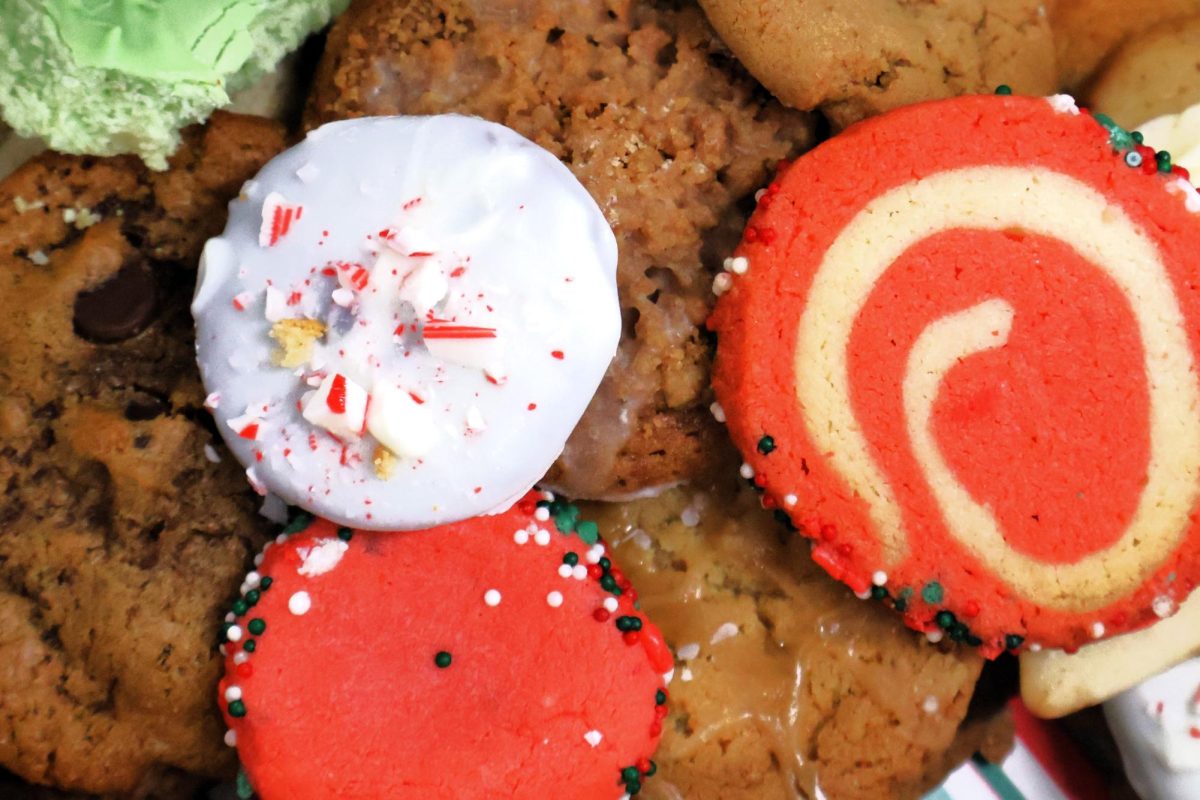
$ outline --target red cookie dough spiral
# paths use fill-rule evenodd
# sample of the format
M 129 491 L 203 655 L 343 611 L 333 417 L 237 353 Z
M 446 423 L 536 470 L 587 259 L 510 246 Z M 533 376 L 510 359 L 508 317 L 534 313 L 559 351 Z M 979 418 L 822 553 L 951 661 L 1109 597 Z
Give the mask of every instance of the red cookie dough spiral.
M 892 602 L 915 628 L 980 645 L 990 655 L 1027 644 L 1066 647 L 1138 627 L 1170 613 L 1194 587 L 1200 568 L 1200 385 L 1195 364 L 1200 338 L 1200 199 L 1179 175 L 1121 151 L 1105 128 L 1061 99 L 998 97 L 963 98 L 909 107 L 853 127 L 790 166 L 762 196 L 737 256 L 716 286 L 727 290 L 710 322 L 719 340 L 714 385 L 734 438 L 749 462 L 744 470 L 814 543 L 814 559 L 857 591 Z

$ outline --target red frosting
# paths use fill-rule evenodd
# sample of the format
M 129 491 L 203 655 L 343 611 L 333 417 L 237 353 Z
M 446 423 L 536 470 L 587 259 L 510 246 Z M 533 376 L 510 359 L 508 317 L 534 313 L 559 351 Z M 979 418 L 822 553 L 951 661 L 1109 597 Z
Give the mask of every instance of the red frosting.
M 322 543 L 330 555 L 339 548 L 338 529 L 323 520 L 267 550 L 259 574 L 272 579 L 254 606 L 236 620 L 219 699 L 252 787 L 266 800 L 316 798 L 590 798 L 616 800 L 627 792 L 621 770 L 646 764 L 655 750 L 666 705 L 662 673 L 672 668 L 672 658 L 656 628 L 634 609 L 624 576 L 596 564 L 584 579 L 559 574 L 568 552 L 589 568 L 589 546 L 576 535 L 559 533 L 553 521 L 536 521 L 531 498 L 508 512 L 422 532 L 392 533 L 353 532 L 341 558 L 324 574 L 299 574 L 308 553 L 308 573 L 322 560 L 310 554 Z M 600 586 L 605 573 L 618 581 L 619 598 Z M 621 618 L 635 618 L 641 630 L 624 632 L 617 625 Z M 609 597 L 620 602 L 615 613 L 603 609 Z M 500 592 L 498 605 L 484 599 L 490 590 Z M 254 635 L 255 619 L 266 623 L 264 632 Z M 449 666 L 439 666 L 439 654 L 449 654 Z
M 909 548 L 901 563 L 885 565 L 877 526 L 863 497 L 851 489 L 804 422 L 795 363 L 797 333 L 816 274 L 830 245 L 868 203 L 896 188 L 951 170 L 984 166 L 1032 167 L 1061 173 L 1106 196 L 1156 248 L 1184 320 L 1192 357 L 1200 350 L 1200 216 L 1187 209 L 1176 176 L 1129 166 L 1110 144 L 1108 132 L 1087 115 L 1064 113 L 1042 99 L 982 96 L 911 106 L 855 126 L 798 160 L 764 193 L 736 255 L 747 258 L 749 270 L 731 277 L 709 325 L 719 335 L 714 385 L 732 434 L 771 506 L 784 509 L 802 532 L 815 539 L 814 559 L 858 592 L 896 603 L 914 628 L 981 644 L 989 656 L 1026 643 L 1068 647 L 1150 623 L 1188 596 L 1200 574 L 1200 531 L 1194 512 L 1177 548 L 1137 587 L 1103 607 L 1078 612 L 1042 606 L 1021 596 L 954 538 L 917 461 L 904 414 L 903 379 L 913 345 L 932 322 L 998 297 L 1015 312 L 1007 344 L 963 358 L 945 374 L 932 409 L 931 434 L 956 481 L 993 513 L 1011 550 L 1045 564 L 1067 565 L 1114 545 L 1127 529 L 1146 482 L 1150 454 L 1149 391 L 1143 346 L 1130 302 L 1113 279 L 1065 242 L 1023 230 L 952 229 L 933 234 L 904 250 L 878 279 L 850 331 L 845 357 L 853 415 L 901 510 Z M 942 611 L 953 613 L 954 625 L 937 624 Z M 1067 218 L 1076 211 L 1064 200 L 1060 213 Z

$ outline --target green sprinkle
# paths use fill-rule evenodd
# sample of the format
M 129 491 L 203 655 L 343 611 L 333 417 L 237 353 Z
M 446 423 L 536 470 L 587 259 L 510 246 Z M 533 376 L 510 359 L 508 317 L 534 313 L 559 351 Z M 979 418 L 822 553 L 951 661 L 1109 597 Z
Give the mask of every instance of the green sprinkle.
M 925 585 L 921 593 L 922 599 L 927 603 L 934 605 L 941 604 L 944 599 L 944 590 L 940 583 L 934 581 Z
M 634 631 L 640 631 L 643 626 L 641 619 L 635 616 L 622 616 L 617 618 L 616 622 L 616 626 L 621 632 Z
M 572 567 L 577 566 L 579 562 L 579 555 L 573 551 L 571 551 L 564 555 L 563 559 L 563 563 Z
M 610 592 L 617 588 L 618 588 L 615 579 L 610 575 L 605 575 L 601 577 L 600 582 L 601 587 Z
M 769 435 L 764 435 L 759 441 L 757 445 L 758 452 L 763 455 L 769 455 L 776 450 L 777 446 L 773 437 Z
M 661 690 L 656 691 L 655 699 L 656 705 L 665 705 L 667 701 L 667 697 L 665 692 Z
M 266 627 L 266 622 L 261 618 L 254 618 L 248 623 L 247 627 L 250 633 L 256 636 L 262 635 L 265 631 Z
M 634 780 L 627 782 L 625 789 L 626 788 L 628 794 L 632 796 L 636 795 L 640 792 L 641 786 L 640 780 Z
M 249 639 L 244 642 L 243 646 L 243 650 L 247 652 L 254 652 L 256 648 L 256 640 L 252 639 Z
M 782 509 L 776 509 L 773 513 L 775 520 L 786 527 L 790 532 L 796 532 L 798 529 L 793 522 L 788 514 Z
M 246 613 L 249 607 L 245 601 L 241 599 L 233 601 L 232 610 L 235 615 L 240 617 Z
M 351 528 L 342 526 L 338 528 L 337 535 L 341 541 L 350 542 L 353 536 L 353 532 Z
M 1005 645 L 1007 650 L 1015 650 L 1021 646 L 1024 641 L 1024 637 L 1014 634 L 1010 634 L 1005 637 Z
M 893 605 L 896 611 L 903 612 L 907 611 L 908 605 L 908 599 L 901 597 L 895 598 L 895 600 Z
M 231 717 L 238 718 L 244 717 L 247 712 L 246 706 L 242 700 L 233 700 L 228 705 L 228 712 Z
M 437 667 L 441 669 L 446 669 L 451 665 L 452 659 L 451 653 L 444 651 L 439 651 L 435 656 L 434 662 Z
M 870 591 L 872 599 L 878 600 L 882 600 L 888 597 L 888 593 L 885 587 L 879 586 L 873 586 Z
M 254 791 L 244 770 L 239 768 L 236 781 L 236 793 L 239 800 L 251 800 L 254 795 Z
M 273 583 L 273 578 L 267 576 L 261 578 L 260 583 L 260 590 L 265 591 L 269 589 Z
M 586 520 L 579 522 L 574 527 L 574 531 L 579 538 L 589 545 L 595 545 L 599 539 L 599 527 L 594 521 Z
M 630 766 L 622 769 L 621 776 L 622 780 L 626 783 L 634 782 L 639 780 L 640 774 L 636 767 L 637 766 Z
M 245 597 L 245 601 L 249 606 L 253 606 L 257 604 L 261 598 L 261 594 L 259 590 L 253 589 L 246 593 Z
M 598 563 L 602 570 L 607 571 L 611 570 L 612 564 L 611 560 L 606 557 L 603 557 L 599 559 Z
M 1144 135 L 1139 131 L 1134 130 L 1129 134 L 1134 141 L 1139 145 L 1144 144 Z
M 1005 84 L 1001 84 L 995 88 L 995 95 L 1005 96 L 1009 96 L 1013 94 L 1013 90 L 1010 86 Z
M 313 516 L 303 511 L 296 511 L 287 525 L 283 529 L 283 533 L 289 535 L 301 532 L 309 526 L 313 520 Z
M 968 634 L 965 638 L 966 643 L 970 646 L 974 647 L 978 647 L 982 645 L 982 639 L 974 635 Z
M 657 770 L 657 765 L 652 759 L 649 763 L 649 769 L 644 773 L 646 777 L 651 777 L 656 774 Z
M 956 624 L 954 615 L 948 611 L 941 611 L 935 616 L 935 621 L 938 626 L 943 629 L 947 629 Z
M 1171 154 L 1167 151 L 1159 151 L 1156 155 L 1156 159 L 1159 172 L 1166 173 L 1170 173 L 1172 169 L 1172 163 Z

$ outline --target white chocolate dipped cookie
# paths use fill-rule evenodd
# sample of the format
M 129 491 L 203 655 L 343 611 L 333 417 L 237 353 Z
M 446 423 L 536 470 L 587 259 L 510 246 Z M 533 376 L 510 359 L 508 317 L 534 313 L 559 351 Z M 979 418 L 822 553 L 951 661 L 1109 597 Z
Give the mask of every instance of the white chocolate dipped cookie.
M 591 399 L 616 349 L 621 324 L 615 280 L 616 248 L 612 232 L 587 192 L 556 158 L 509 129 L 474 118 L 449 115 L 366 119 L 328 124 L 268 164 L 233 203 L 226 232 L 206 245 L 194 305 L 200 367 L 219 428 L 256 487 L 341 524 L 367 529 L 426 528 L 506 508 L 545 474 Z

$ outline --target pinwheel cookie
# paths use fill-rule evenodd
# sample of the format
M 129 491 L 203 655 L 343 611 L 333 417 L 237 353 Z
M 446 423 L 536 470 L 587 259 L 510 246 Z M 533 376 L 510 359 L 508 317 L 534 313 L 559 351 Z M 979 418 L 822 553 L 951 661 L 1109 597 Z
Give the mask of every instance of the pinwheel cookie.
M 1070 647 L 1148 624 L 1173 613 L 1200 578 L 1200 380 L 1196 367 L 1200 322 L 1195 256 L 1200 247 L 1200 199 L 1183 170 L 1108 120 L 1081 113 L 1070 99 L 978 96 L 908 107 L 850 129 L 802 158 L 764 191 L 737 254 L 715 285 L 724 294 L 710 323 L 719 340 L 714 386 L 750 480 L 810 538 L 817 562 L 862 594 L 891 603 L 917 629 L 980 646 L 987 655 L 1024 647 Z

